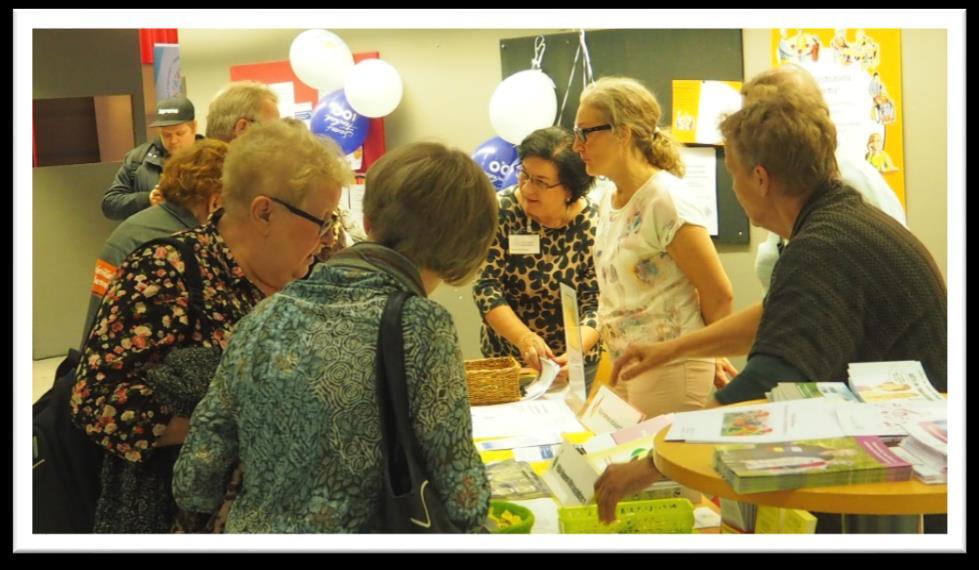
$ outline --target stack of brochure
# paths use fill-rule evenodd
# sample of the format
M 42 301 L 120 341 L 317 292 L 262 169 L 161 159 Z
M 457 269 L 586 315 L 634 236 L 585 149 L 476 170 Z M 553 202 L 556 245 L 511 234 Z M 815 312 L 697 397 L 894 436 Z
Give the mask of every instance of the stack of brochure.
M 490 484 L 492 498 L 497 499 L 516 500 L 549 497 L 550 493 L 548 489 L 527 463 L 510 460 L 489 464 L 486 468 L 486 474 Z
M 845 401 L 857 401 L 856 397 L 849 389 L 845 383 L 839 382 L 806 382 L 784 383 L 779 382 L 771 391 L 765 394 L 770 402 L 777 402 L 822 397 Z
M 842 438 L 747 445 L 719 445 L 715 448 L 714 467 L 738 494 L 754 493 L 811 487 L 883 482 L 904 481 L 910 479 L 913 465 L 896 455 L 877 437 Z
M 907 460 L 912 463 L 915 477 L 927 484 L 943 484 L 947 482 L 947 425 L 945 419 L 911 422 L 904 426 L 909 434 L 895 451 Z
M 848 365 L 849 386 L 861 401 L 870 402 L 899 399 L 943 401 L 942 396 L 934 388 L 925 374 L 920 362 L 916 361 L 891 361 L 883 362 L 852 363 Z
M 721 529 L 721 533 L 728 534 L 739 534 L 754 533 L 756 521 L 756 513 L 759 505 L 754 504 L 721 497 L 720 500 L 720 511 L 722 523 Z

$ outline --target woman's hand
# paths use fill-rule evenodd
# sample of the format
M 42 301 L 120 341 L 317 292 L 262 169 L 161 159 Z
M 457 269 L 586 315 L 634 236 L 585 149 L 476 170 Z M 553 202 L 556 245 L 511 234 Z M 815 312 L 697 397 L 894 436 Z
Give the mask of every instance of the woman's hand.
M 526 332 L 520 339 L 517 345 L 524 363 L 535 370 L 540 371 L 541 367 L 540 358 L 545 357 L 555 360 L 555 356 L 544 340 L 538 334 L 531 332 Z

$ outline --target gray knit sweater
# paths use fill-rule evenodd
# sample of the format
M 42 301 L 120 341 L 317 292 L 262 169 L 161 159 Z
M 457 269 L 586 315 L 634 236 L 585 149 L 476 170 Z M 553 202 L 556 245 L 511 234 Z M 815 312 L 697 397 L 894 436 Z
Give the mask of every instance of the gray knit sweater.
M 797 217 L 790 240 L 775 266 L 771 288 L 765 299 L 763 317 L 750 355 L 765 354 L 782 358 L 807 376 L 810 381 L 846 381 L 849 362 L 901 360 L 920 360 L 931 383 L 940 391 L 947 390 L 947 295 L 945 282 L 933 259 L 921 242 L 892 217 L 865 203 L 856 191 L 837 183 L 816 191 Z

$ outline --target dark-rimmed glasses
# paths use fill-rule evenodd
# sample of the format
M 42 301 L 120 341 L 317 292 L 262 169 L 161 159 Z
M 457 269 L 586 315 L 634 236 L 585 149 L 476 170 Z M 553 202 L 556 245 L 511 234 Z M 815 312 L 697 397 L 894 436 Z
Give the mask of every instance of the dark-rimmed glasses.
M 320 237 L 326 234 L 330 229 L 333 223 L 333 220 L 324 220 L 301 209 L 293 206 L 278 198 L 273 196 L 268 196 L 269 199 L 285 207 L 292 213 L 296 215 L 312 222 L 319 226 L 319 233 Z
M 601 125 L 585 128 L 574 127 L 573 130 L 575 137 L 583 143 L 587 143 L 587 138 L 590 133 L 595 132 L 609 130 L 613 128 L 611 124 L 604 124 Z

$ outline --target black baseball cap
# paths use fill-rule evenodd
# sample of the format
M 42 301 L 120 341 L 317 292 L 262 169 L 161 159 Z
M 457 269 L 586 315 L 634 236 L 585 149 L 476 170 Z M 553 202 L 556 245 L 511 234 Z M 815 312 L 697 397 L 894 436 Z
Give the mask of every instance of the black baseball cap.
M 192 121 L 196 118 L 193 104 L 185 97 L 179 96 L 163 100 L 158 103 L 156 109 L 156 119 L 149 127 L 161 127 L 174 125 Z

